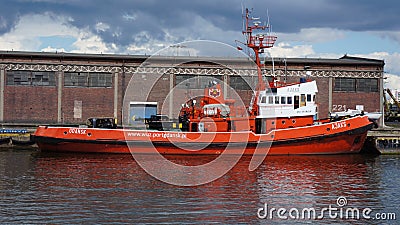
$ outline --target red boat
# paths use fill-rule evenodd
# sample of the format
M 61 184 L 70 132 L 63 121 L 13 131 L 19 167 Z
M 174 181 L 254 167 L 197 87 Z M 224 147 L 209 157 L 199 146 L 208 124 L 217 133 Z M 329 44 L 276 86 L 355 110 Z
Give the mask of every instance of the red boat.
M 243 32 L 248 42 L 243 43 L 254 51 L 255 59 L 258 69 L 258 83 L 251 102 L 248 108 L 235 106 L 235 101 L 231 99 L 224 99 L 221 86 L 217 83 L 211 83 L 204 91 L 202 99 L 191 99 L 185 103 L 180 111 L 179 118 L 179 129 L 165 128 L 161 120 L 150 125 L 157 130 L 143 129 L 115 128 L 115 124 L 102 125 L 110 128 L 98 128 L 93 123 L 88 127 L 61 127 L 39 126 L 34 135 L 37 144 L 42 151 L 82 152 L 124 153 L 167 154 L 208 154 L 217 155 L 221 154 L 272 155 L 331 154 L 356 153 L 360 151 L 366 138 L 367 133 L 373 126 L 366 115 L 344 116 L 317 120 L 317 105 L 315 98 L 318 92 L 316 82 L 310 80 L 302 79 L 297 83 L 283 83 L 273 80 L 267 83 L 263 79 L 260 68 L 261 64 L 259 55 L 266 48 L 272 47 L 276 40 L 275 36 L 261 34 L 253 35 L 253 30 L 265 30 L 269 26 L 260 26 L 258 22 L 253 25 L 248 24 L 252 20 L 247 9 L 245 16 L 246 28 Z

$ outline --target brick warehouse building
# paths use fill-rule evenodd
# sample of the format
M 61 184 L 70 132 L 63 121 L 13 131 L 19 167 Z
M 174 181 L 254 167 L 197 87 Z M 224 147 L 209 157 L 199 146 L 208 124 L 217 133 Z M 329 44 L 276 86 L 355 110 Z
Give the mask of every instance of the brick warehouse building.
M 252 84 L 256 79 L 256 71 L 249 59 L 239 58 L 217 58 L 180 56 L 176 57 L 156 57 L 148 67 L 142 65 L 150 56 L 98 54 L 47 53 L 39 52 L 17 52 L 1 51 L 0 56 L 0 121 L 4 124 L 14 123 L 33 124 L 75 124 L 84 123 L 88 117 L 117 117 L 121 122 L 122 118 L 122 107 L 127 86 L 134 73 L 139 73 L 138 82 L 144 82 L 155 73 L 162 74 L 152 89 L 150 98 L 144 99 L 148 102 L 157 102 L 159 106 L 158 113 L 165 113 L 175 118 L 180 107 L 184 100 L 176 100 L 189 92 L 193 95 L 200 92 L 211 78 L 224 81 L 224 97 L 232 97 L 232 93 L 227 86 L 234 88 L 247 106 L 250 100 L 252 91 L 245 80 Z M 362 105 L 365 111 L 371 112 L 382 111 L 383 99 L 383 81 L 384 61 L 371 59 L 344 56 L 338 59 L 295 58 L 267 60 L 263 73 L 267 76 L 276 76 L 280 81 L 297 82 L 301 76 L 316 80 L 319 92 L 317 99 L 319 105 L 318 118 L 326 118 L 330 112 L 348 109 L 353 109 L 358 105 Z M 173 97 L 173 103 L 163 103 L 171 89 L 175 89 Z M 124 101 L 139 101 L 128 94 Z

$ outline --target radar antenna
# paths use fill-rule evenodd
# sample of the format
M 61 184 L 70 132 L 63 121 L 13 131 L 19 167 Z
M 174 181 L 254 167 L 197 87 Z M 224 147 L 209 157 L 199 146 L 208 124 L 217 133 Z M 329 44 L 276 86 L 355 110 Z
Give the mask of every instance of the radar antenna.
M 253 115 L 258 115 L 258 107 L 256 107 L 257 102 L 260 91 L 265 90 L 266 88 L 266 84 L 263 79 L 262 75 L 260 58 L 260 54 L 264 53 L 264 49 L 268 48 L 272 48 L 276 41 L 277 37 L 271 35 L 271 27 L 269 23 L 269 15 L 268 18 L 268 23 L 263 25 L 259 25 L 262 23 L 258 20 L 261 18 L 250 17 L 251 12 L 247 7 L 245 10 L 245 14 L 242 14 L 243 20 L 246 28 L 242 32 L 245 38 L 245 44 L 239 41 L 235 41 L 244 45 L 248 48 L 253 50 L 255 56 L 255 60 L 257 67 L 258 82 L 256 88 L 256 92 L 250 106 L 250 110 Z M 262 31 L 267 31 L 266 33 Z M 253 33 L 258 32 L 255 34 Z

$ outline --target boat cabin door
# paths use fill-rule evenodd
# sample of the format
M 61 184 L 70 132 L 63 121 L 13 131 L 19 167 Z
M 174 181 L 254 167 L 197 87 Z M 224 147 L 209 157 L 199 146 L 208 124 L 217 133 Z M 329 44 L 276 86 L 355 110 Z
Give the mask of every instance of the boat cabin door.
M 256 118 L 255 122 L 256 128 L 256 133 L 259 134 L 265 134 L 267 130 L 267 119 L 265 118 Z

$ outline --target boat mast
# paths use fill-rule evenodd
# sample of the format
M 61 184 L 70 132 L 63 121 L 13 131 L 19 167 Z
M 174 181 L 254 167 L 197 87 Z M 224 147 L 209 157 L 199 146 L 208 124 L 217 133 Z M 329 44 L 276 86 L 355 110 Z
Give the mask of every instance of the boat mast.
M 272 48 L 277 38 L 276 36 L 271 36 L 269 31 L 267 35 L 263 33 L 253 34 L 253 30 L 262 30 L 262 31 L 266 30 L 270 31 L 270 27 L 269 24 L 264 25 L 260 25 L 261 23 L 258 18 L 250 17 L 250 12 L 248 8 L 246 8 L 244 17 L 245 23 L 245 28 L 242 32 L 246 39 L 246 43 L 244 43 L 247 47 L 253 49 L 255 56 L 255 60 L 257 67 L 258 82 L 256 88 L 256 92 L 253 99 L 252 104 L 251 111 L 251 115 L 258 115 L 258 110 L 257 103 L 259 95 L 261 91 L 266 89 L 266 84 L 263 79 L 262 75 L 260 58 L 259 54 L 264 53 L 264 48 Z

